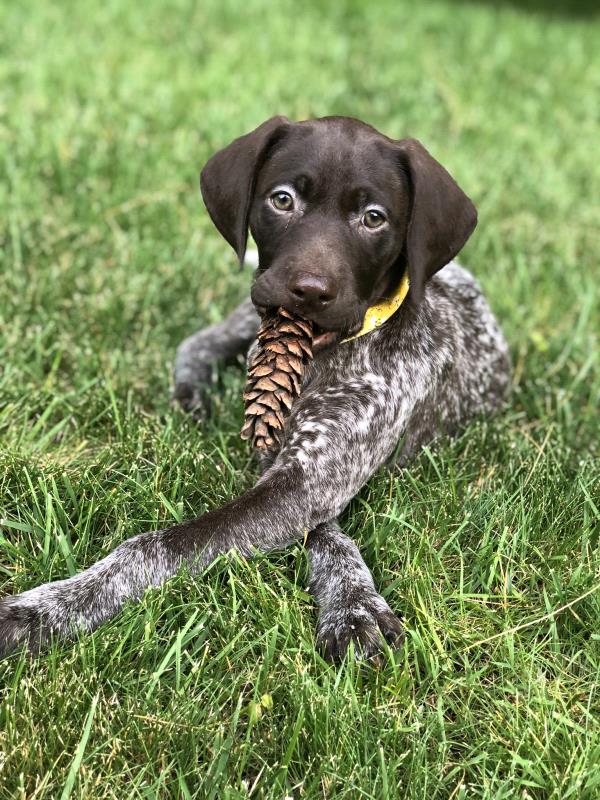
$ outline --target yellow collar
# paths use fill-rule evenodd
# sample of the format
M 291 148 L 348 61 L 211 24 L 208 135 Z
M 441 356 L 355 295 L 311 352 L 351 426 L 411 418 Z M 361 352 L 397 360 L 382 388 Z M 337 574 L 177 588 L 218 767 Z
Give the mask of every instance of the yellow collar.
M 409 284 L 408 271 L 406 270 L 398 286 L 393 294 L 387 299 L 378 304 L 369 307 L 366 311 L 361 329 L 354 335 L 342 340 L 342 343 L 351 341 L 377 329 L 393 315 L 402 304 L 406 297 L 409 289 Z

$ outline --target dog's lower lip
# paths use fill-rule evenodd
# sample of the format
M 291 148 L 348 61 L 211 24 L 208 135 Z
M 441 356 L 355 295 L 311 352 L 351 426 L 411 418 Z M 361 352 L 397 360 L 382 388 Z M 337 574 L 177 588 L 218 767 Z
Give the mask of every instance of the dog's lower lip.
M 330 345 L 334 344 L 339 336 L 339 332 L 333 331 L 325 331 L 323 332 L 318 332 L 313 338 L 313 350 L 317 351 L 321 350 Z

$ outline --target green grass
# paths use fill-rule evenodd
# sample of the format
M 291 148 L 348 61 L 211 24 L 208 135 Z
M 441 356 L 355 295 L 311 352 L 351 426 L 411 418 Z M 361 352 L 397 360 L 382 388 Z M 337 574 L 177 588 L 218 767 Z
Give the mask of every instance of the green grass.
M 342 523 L 359 544 L 391 606 L 406 618 L 406 649 L 380 671 L 366 665 L 327 666 L 314 651 L 315 606 L 306 591 L 306 562 L 301 548 L 248 563 L 220 561 L 203 577 L 180 576 L 92 635 L 36 659 L 14 658 L 0 664 L 0 798 L 549 798 L 597 798 L 600 794 L 600 607 L 598 410 L 600 406 L 598 350 L 600 226 L 600 18 L 587 3 L 571 16 L 568 3 L 403 2 L 222 0 L 79 3 L 44 0 L 9 0 L 3 6 L 0 40 L 0 317 L 0 580 L 2 591 L 14 593 L 91 565 L 126 536 L 212 509 L 250 486 L 257 470 L 240 438 L 242 373 L 225 372 L 214 419 L 198 428 L 169 404 L 170 372 L 176 344 L 200 325 L 220 319 L 247 291 L 251 275 L 237 271 L 233 255 L 211 226 L 197 194 L 197 172 L 212 151 L 277 112 L 297 119 L 334 113 L 362 117 L 392 136 L 417 135 L 449 169 L 480 208 L 480 225 L 462 257 L 482 282 L 508 337 L 515 362 L 515 389 L 506 412 L 425 453 L 409 471 L 378 474 L 353 502 Z

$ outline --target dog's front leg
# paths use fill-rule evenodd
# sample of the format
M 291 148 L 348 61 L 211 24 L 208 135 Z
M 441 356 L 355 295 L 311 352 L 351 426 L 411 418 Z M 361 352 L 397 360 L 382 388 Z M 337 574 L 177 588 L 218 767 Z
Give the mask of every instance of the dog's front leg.
M 393 649 L 399 645 L 404 637 L 400 621 L 377 591 L 371 574 L 354 542 L 341 531 L 336 520 L 320 525 L 309 534 L 306 544 L 310 563 L 310 590 L 319 604 L 319 619 L 317 627 L 317 640 L 326 658 L 334 660 L 343 657 L 352 641 L 358 657 L 379 659 L 384 639 Z
M 259 317 L 249 297 L 221 322 L 200 330 L 187 338 L 180 344 L 177 350 L 174 368 L 175 397 L 185 411 L 193 413 L 201 412 L 206 402 L 206 391 L 211 382 L 214 365 L 220 361 L 227 361 L 240 354 L 245 353 L 256 336 L 259 324 Z

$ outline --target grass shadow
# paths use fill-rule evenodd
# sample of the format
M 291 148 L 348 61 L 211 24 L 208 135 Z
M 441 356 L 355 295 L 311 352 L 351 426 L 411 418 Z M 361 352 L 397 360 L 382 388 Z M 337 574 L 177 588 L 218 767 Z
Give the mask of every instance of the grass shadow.
M 532 14 L 550 17 L 561 17 L 579 19 L 594 17 L 600 15 L 600 3 L 596 0 L 470 0 L 470 2 L 480 5 L 484 5 L 493 8 L 500 8 L 506 6 Z

